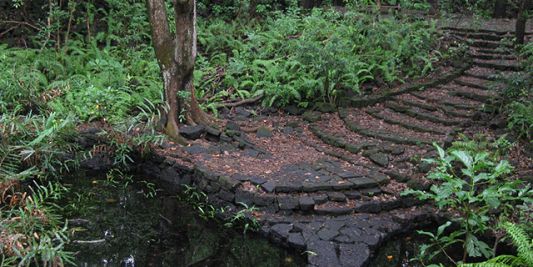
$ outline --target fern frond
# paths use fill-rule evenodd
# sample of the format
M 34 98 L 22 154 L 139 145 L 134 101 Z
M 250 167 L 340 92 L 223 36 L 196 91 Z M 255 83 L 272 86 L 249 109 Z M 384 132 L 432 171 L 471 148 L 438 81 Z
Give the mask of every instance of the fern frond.
M 502 225 L 512 239 L 513 243 L 517 248 L 518 253 L 518 257 L 522 259 L 526 264 L 526 266 L 533 266 L 533 241 L 528 235 L 524 229 L 517 225 L 509 222 L 507 222 Z

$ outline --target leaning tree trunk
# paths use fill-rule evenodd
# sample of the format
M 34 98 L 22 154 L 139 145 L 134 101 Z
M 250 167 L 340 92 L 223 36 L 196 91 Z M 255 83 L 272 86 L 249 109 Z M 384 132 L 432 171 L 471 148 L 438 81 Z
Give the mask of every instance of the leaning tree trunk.
M 184 139 L 179 135 L 178 118 L 179 113 L 184 113 L 188 123 L 193 124 L 205 124 L 209 122 L 207 115 L 201 110 L 196 99 L 193 82 L 193 77 L 196 54 L 196 4 L 194 0 L 173 0 L 175 16 L 176 33 L 173 37 L 169 27 L 167 14 L 164 0 L 147 0 L 148 9 L 152 31 L 152 40 L 163 80 L 164 85 L 165 99 L 168 109 L 166 116 L 165 130 L 166 134 L 180 143 L 184 143 Z M 189 99 L 178 98 L 178 91 L 188 91 Z
M 506 16 L 507 10 L 507 4 L 508 6 L 507 0 L 496 0 L 494 5 L 493 16 L 495 18 L 503 18 Z
M 516 43 L 519 45 L 524 44 L 525 38 L 525 34 L 526 26 L 528 15 L 529 10 L 533 7 L 533 0 L 522 0 L 522 1 L 519 7 L 519 11 L 517 16 L 515 32 L 516 36 Z

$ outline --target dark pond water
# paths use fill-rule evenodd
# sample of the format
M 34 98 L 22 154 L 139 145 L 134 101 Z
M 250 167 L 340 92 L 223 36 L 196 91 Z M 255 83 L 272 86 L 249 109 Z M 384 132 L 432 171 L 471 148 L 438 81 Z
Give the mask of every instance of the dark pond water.
M 66 199 L 64 212 L 74 233 L 72 240 L 75 240 L 69 249 L 76 252 L 76 265 L 82 266 L 305 266 L 302 255 L 289 252 L 272 244 L 263 238 L 222 227 L 212 222 L 208 222 L 198 217 L 187 204 L 180 202 L 174 194 L 156 188 L 138 181 L 124 187 L 124 181 L 115 184 L 104 179 L 81 176 L 67 179 L 66 186 L 70 189 Z M 156 197 L 146 197 L 151 193 L 156 193 Z

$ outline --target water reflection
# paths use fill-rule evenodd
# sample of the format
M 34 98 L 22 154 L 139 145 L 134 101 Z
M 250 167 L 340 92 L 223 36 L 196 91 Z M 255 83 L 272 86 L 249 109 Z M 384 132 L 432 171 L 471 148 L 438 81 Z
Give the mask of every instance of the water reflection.
M 206 222 L 195 215 L 186 204 L 182 203 L 172 194 L 159 190 L 155 198 L 146 198 L 145 193 L 139 187 L 132 185 L 125 187 L 119 184 L 111 185 L 103 179 L 96 180 L 85 177 L 74 177 L 68 181 L 70 190 L 65 203 L 64 213 L 69 218 L 74 240 L 68 249 L 76 252 L 76 265 L 81 266 L 232 266 L 302 266 L 306 264 L 300 256 L 273 245 L 264 239 L 229 230 L 210 222 Z

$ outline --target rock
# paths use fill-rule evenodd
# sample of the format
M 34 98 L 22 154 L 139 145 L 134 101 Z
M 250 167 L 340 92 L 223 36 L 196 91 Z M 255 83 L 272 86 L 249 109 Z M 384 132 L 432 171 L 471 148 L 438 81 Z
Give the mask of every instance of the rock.
M 305 241 L 301 233 L 289 233 L 289 235 L 287 239 L 287 241 L 290 246 L 299 250 L 301 250 L 305 249 Z
M 256 132 L 256 136 L 262 138 L 269 138 L 273 136 L 272 130 L 265 126 L 262 126 L 258 128 Z
M 392 147 L 390 152 L 391 154 L 396 156 L 401 155 L 405 152 L 405 148 L 402 146 L 395 146 L 393 147 Z
M 371 188 L 363 189 L 362 188 L 361 193 L 367 196 L 373 196 L 377 194 L 379 194 L 383 191 L 378 187 L 374 187 L 376 188 Z
M 225 190 L 221 190 L 218 194 L 218 197 L 223 200 L 229 202 L 233 202 L 234 198 L 234 194 L 230 192 Z
M 337 109 L 335 105 L 330 103 L 316 103 L 314 107 L 317 110 L 323 113 L 332 113 L 336 111 Z
M 432 168 L 433 167 L 431 163 L 425 161 L 421 161 L 418 165 L 418 171 L 422 173 L 428 173 Z
M 303 119 L 311 123 L 316 122 L 320 120 L 322 115 L 318 112 L 312 111 L 306 111 L 302 116 Z
M 255 205 L 260 206 L 269 206 L 273 204 L 275 199 L 275 197 L 274 195 L 270 195 L 264 194 L 266 195 L 261 195 L 255 194 L 254 197 L 253 201 Z
M 271 232 L 274 238 L 280 239 L 284 239 L 288 237 L 289 236 L 289 232 L 292 230 L 293 226 L 291 224 L 279 223 L 281 224 L 276 224 L 271 228 Z
M 366 177 L 359 177 L 355 178 L 352 178 L 348 180 L 353 184 L 354 184 L 354 187 L 359 188 L 365 188 L 374 187 L 378 185 L 377 182 L 370 178 Z
M 348 214 L 352 212 L 353 210 L 352 208 L 346 207 L 316 207 L 315 210 L 317 214 L 324 215 L 335 215 L 335 216 Z
M 266 183 L 266 179 L 265 181 L 263 178 L 256 176 L 251 176 L 250 178 L 249 176 L 249 181 L 256 185 L 260 185 Z
M 343 193 L 337 192 L 328 192 L 327 194 L 329 199 L 332 201 L 339 202 L 344 202 L 346 201 L 346 197 Z
M 249 206 L 250 205 L 254 202 L 254 195 L 252 192 L 239 190 L 235 193 L 235 203 L 241 203 L 245 204 Z
M 234 122 L 230 121 L 226 124 L 226 130 L 235 131 L 241 131 L 241 129 L 239 125 Z
M 424 191 L 429 189 L 431 185 L 430 183 L 426 183 L 418 179 L 411 179 L 407 182 L 407 186 L 412 189 L 416 190 L 420 190 Z
M 317 205 L 323 204 L 327 202 L 328 198 L 328 196 L 324 194 L 320 194 L 320 195 L 313 196 L 313 199 Z
M 304 113 L 304 109 L 298 107 L 294 105 L 289 105 L 284 108 L 284 111 L 288 113 L 290 115 L 302 115 Z
M 377 152 L 369 155 L 369 159 L 373 162 L 380 166 L 385 168 L 387 167 L 389 163 L 389 159 L 387 154 L 381 152 Z
M 344 193 L 348 199 L 354 199 L 356 200 L 361 199 L 362 196 L 360 192 L 356 191 L 349 191 Z
M 195 126 L 189 126 L 181 127 L 179 130 L 180 134 L 184 137 L 188 139 L 194 140 L 200 138 L 201 136 L 205 131 L 205 127 L 201 125 L 197 125 Z
M 236 107 L 235 109 L 235 113 L 240 117 L 244 118 L 248 118 L 252 116 L 252 112 L 242 107 Z
M 184 150 L 191 154 L 204 154 L 208 153 L 208 149 L 200 145 L 194 145 L 186 147 L 185 146 Z
M 345 267 L 358 267 L 365 266 L 368 262 L 370 258 L 370 252 L 369 248 L 365 244 L 359 243 L 352 244 L 339 244 L 339 256 L 340 266 Z
M 331 242 L 320 240 L 316 240 L 311 242 L 307 246 L 307 250 L 314 252 L 308 254 L 308 262 L 310 266 L 331 267 L 336 267 L 340 266 L 339 260 L 336 252 L 335 245 Z
M 359 213 L 379 213 L 381 210 L 381 206 L 380 202 L 376 201 L 369 201 L 360 205 L 355 208 L 355 211 Z
M 290 196 L 278 196 L 277 199 L 279 208 L 282 210 L 293 210 L 298 208 L 299 202 L 297 198 Z
M 288 127 L 284 127 L 282 130 L 283 133 L 287 135 L 293 134 L 295 132 L 294 129 L 294 128 L 287 126 Z
M 299 205 L 301 210 L 306 211 L 312 210 L 314 207 L 315 203 L 314 199 L 308 196 L 304 196 L 299 198 Z
M 270 181 L 266 182 L 262 184 L 261 185 L 261 186 L 266 192 L 270 193 L 274 192 L 275 188 L 276 190 L 276 185 L 273 181 Z
M 339 236 L 339 232 L 337 231 L 326 228 L 322 228 L 317 234 L 320 239 L 327 241 L 329 241 L 336 237 L 338 234 Z

